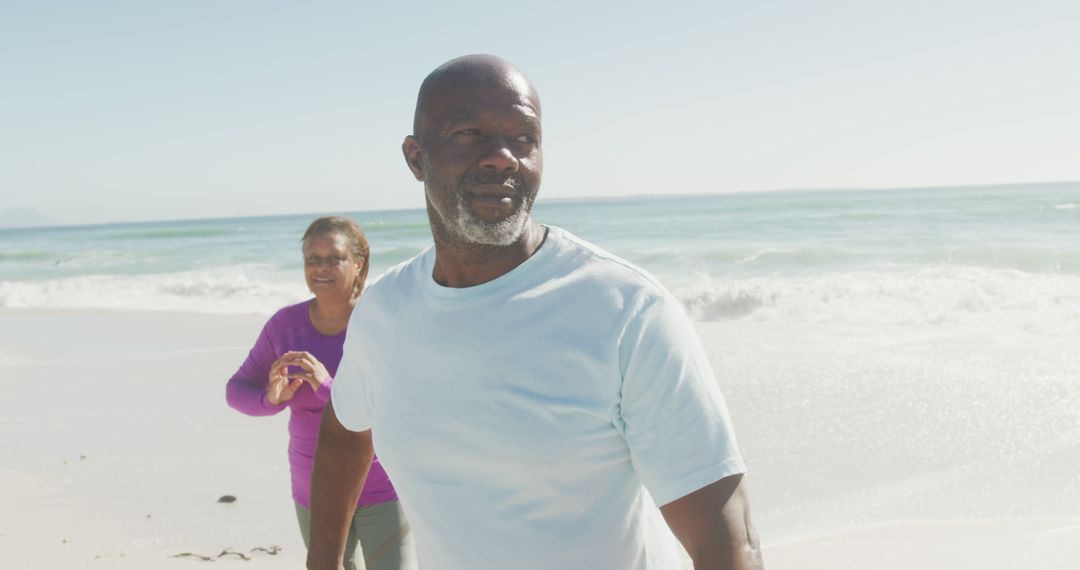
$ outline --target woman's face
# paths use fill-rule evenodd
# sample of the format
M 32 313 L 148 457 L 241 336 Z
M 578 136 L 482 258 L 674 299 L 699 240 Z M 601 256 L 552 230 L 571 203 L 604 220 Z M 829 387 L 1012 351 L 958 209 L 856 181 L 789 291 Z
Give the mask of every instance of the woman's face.
M 305 276 L 309 290 L 318 298 L 329 300 L 347 300 L 354 295 L 359 274 L 366 260 L 354 258 L 351 252 L 348 238 L 339 231 L 311 236 L 303 245 Z

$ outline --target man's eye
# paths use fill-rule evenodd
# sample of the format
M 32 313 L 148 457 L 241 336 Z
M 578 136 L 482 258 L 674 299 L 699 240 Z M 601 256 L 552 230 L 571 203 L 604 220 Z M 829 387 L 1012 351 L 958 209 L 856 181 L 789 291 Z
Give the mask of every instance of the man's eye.
M 479 136 L 480 133 L 478 129 L 473 129 L 463 129 L 459 130 L 454 133 L 455 135 L 470 136 Z
M 529 135 L 519 135 L 516 140 L 523 143 L 530 144 L 536 144 L 537 140 L 535 136 Z

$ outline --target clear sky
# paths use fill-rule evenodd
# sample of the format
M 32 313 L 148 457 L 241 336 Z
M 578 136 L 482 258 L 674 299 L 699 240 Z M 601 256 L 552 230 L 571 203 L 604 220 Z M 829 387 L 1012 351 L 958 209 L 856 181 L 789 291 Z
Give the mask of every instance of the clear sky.
M 400 156 L 400 140 L 409 133 L 416 88 L 430 69 L 457 55 L 486 51 L 508 58 L 530 75 L 543 100 L 546 168 L 541 197 L 724 192 L 795 188 L 885 187 L 1080 180 L 1080 1 L 921 0 L 632 2 L 549 1 L 537 2 L 372 2 L 239 0 L 103 1 L 0 0 L 0 212 L 27 207 L 60 224 L 423 207 L 422 187 L 412 179 Z

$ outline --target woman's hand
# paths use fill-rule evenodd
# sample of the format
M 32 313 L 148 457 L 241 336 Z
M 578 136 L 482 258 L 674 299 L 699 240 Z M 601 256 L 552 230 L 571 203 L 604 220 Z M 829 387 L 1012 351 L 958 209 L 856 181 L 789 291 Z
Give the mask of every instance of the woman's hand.
M 330 380 L 330 375 L 325 367 L 318 359 L 308 352 L 304 351 L 291 351 L 284 354 L 279 360 L 283 359 L 285 364 L 301 370 L 286 373 L 290 381 L 300 381 L 309 383 L 313 390 L 317 391 L 324 384 Z
M 266 391 L 267 399 L 272 405 L 278 405 L 291 399 L 303 384 L 304 380 L 291 378 L 288 373 L 290 354 L 297 354 L 295 353 L 286 353 L 273 362 L 270 368 L 269 376 L 269 380 Z

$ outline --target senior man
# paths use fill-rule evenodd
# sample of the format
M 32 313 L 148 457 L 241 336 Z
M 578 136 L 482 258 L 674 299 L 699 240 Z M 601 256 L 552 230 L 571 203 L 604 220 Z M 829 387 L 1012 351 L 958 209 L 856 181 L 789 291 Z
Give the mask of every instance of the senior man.
M 541 107 L 535 88 L 519 69 L 495 56 L 475 55 L 453 59 L 430 73 L 419 90 L 412 133 L 401 146 L 407 165 L 424 187 L 434 246 L 389 271 L 365 292 L 353 313 L 343 357 L 322 424 L 314 470 L 309 568 L 338 568 L 348 522 L 375 446 L 413 528 L 420 567 L 439 570 L 512 569 L 559 569 L 666 570 L 680 567 L 672 533 L 687 548 L 696 569 L 757 569 L 763 566 L 743 487 L 744 467 L 722 397 L 698 338 L 678 301 L 648 273 L 556 227 L 541 225 L 530 216 L 542 175 Z

